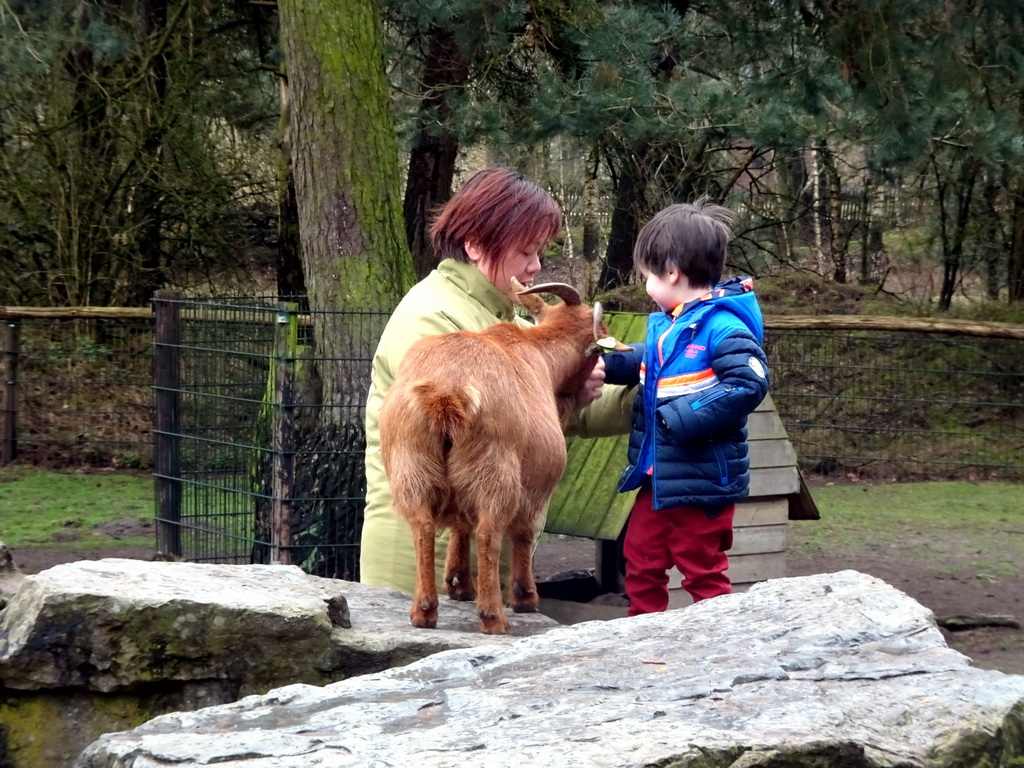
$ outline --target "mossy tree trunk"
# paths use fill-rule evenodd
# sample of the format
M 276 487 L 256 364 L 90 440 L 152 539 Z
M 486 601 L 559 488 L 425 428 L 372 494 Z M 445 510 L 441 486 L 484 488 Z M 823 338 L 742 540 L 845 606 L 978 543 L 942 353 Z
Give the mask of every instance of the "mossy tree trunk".
M 279 4 L 282 42 L 287 64 L 289 99 L 289 136 L 300 231 L 300 247 L 309 301 L 312 311 L 354 311 L 390 309 L 411 285 L 413 274 L 402 218 L 396 138 L 389 102 L 381 28 L 374 0 L 351 0 L 345 3 L 321 3 L 308 0 L 284 0 Z M 365 356 L 373 349 L 354 349 L 355 338 L 346 331 L 344 315 L 328 314 L 316 323 L 316 342 L 321 357 L 334 360 Z M 366 389 L 352 391 L 341 363 L 323 372 L 326 402 L 335 405 L 362 404 Z
M 310 434 L 299 437 L 295 468 L 297 501 L 292 507 L 292 544 L 298 546 L 290 560 L 317 574 L 355 579 L 358 559 L 351 556 L 359 535 L 365 485 L 362 456 L 365 445 L 362 411 L 369 381 L 368 359 L 376 346 L 376 334 L 365 330 L 365 311 L 392 309 L 414 280 L 402 215 L 397 149 L 384 56 L 382 32 L 374 0 L 350 0 L 344 3 L 321 3 L 308 0 L 281 0 L 279 6 L 281 39 L 288 75 L 287 145 L 290 151 L 299 229 L 300 250 L 309 305 L 315 317 L 316 358 L 326 361 L 320 371 L 323 387 L 319 426 Z M 330 489 L 320 480 L 331 479 Z

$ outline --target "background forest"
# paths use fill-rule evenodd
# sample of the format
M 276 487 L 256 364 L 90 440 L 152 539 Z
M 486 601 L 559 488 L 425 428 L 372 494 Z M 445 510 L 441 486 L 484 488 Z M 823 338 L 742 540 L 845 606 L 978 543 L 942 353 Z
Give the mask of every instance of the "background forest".
M 665 204 L 707 195 L 740 214 L 730 268 L 757 277 L 759 297 L 770 319 L 806 323 L 772 329 L 773 393 L 804 470 L 824 478 L 1018 480 L 1022 466 L 1019 325 L 982 339 L 964 333 L 968 318 L 1024 322 L 1024 6 L 1017 0 L 719 0 L 343 0 L 0 0 L 0 307 L 147 307 L 159 288 L 180 291 L 186 344 L 152 345 L 153 322 L 45 321 L 23 312 L 21 392 L 19 449 L 27 460 L 53 467 L 153 468 L 153 391 L 182 392 L 181 424 L 158 432 L 181 443 L 180 468 L 156 474 L 164 490 L 179 477 L 184 490 L 173 516 L 158 509 L 157 526 L 184 536 L 184 554 L 196 561 L 262 557 L 272 544 L 265 529 L 271 462 L 267 415 L 286 411 L 273 385 L 281 360 L 291 360 L 301 413 L 294 439 L 297 487 L 272 499 L 292 503 L 295 561 L 321 574 L 355 573 L 363 503 L 363 418 L 368 362 L 388 310 L 436 260 L 425 235 L 429 215 L 470 172 L 493 162 L 514 166 L 549 187 L 566 213 L 563 239 L 548 253 L 551 277 L 571 280 L 612 308 L 649 310 L 649 300 L 630 306 L 632 244 L 641 225 Z M 969 534 L 995 531 L 1012 550 L 1013 484 L 987 523 L 956 516 L 914 487 L 912 495 L 939 522 L 906 527 L 875 545 L 880 511 L 891 509 L 904 527 L 908 504 L 870 496 L 867 516 L 853 517 L 854 556 L 830 527 L 827 545 L 795 562 L 807 574 L 845 562 L 882 574 L 914 595 L 941 595 L 953 612 L 1007 613 L 1005 596 L 1022 593 L 1009 576 L 977 562 Z M 870 313 L 940 315 L 941 334 L 813 331 L 806 315 Z M 283 356 L 266 330 L 279 298 L 300 296 L 315 323 L 296 354 Z M 182 349 L 182 386 L 153 387 L 153 348 Z M 77 509 L 94 508 L 43 478 L 44 494 Z M 1020 665 L 1019 638 L 986 640 L 975 650 L 986 655 L 995 642 Z
M 708 3 L 580 0 L 307 3 L 303 0 L 0 0 L 0 305 L 145 305 L 159 287 L 179 287 L 191 292 L 308 294 L 320 306 L 387 305 L 436 262 L 424 235 L 429 213 L 470 170 L 498 161 L 520 168 L 549 186 L 564 208 L 567 226 L 560 253 L 576 282 L 595 292 L 630 282 L 632 240 L 645 219 L 668 202 L 708 195 L 742 214 L 731 267 L 762 278 L 806 271 L 839 283 L 854 282 L 911 299 L 914 311 L 947 311 L 963 299 L 1020 305 L 1024 290 L 1024 9 L 1015 0 L 949 2 L 854 0 Z M 342 264 L 343 291 L 320 286 Z

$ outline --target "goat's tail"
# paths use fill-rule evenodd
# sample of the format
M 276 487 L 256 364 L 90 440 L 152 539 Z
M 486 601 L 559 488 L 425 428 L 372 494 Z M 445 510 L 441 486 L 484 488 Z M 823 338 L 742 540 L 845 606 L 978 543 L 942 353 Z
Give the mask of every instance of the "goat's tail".
M 471 419 L 480 407 L 481 396 L 479 391 L 470 385 L 460 388 L 439 388 L 433 381 L 420 381 L 411 388 L 422 409 L 422 414 L 425 422 L 442 434 L 447 441 L 454 442 L 465 430 Z

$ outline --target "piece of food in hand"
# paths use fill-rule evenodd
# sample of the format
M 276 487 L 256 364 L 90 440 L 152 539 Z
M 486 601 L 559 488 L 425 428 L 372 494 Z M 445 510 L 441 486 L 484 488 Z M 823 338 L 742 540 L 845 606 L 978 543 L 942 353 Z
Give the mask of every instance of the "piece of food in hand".
M 608 336 L 596 340 L 595 343 L 603 352 L 620 351 L 624 351 L 630 349 L 627 345 L 623 344 L 613 337 Z

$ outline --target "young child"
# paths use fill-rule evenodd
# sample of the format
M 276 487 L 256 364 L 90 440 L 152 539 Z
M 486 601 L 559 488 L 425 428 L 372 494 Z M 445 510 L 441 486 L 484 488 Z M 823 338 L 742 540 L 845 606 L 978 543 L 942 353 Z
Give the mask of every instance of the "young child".
M 733 220 L 731 211 L 702 199 L 693 204 L 675 204 L 659 212 L 641 229 L 634 251 L 634 264 L 646 280 L 646 291 L 660 309 L 649 317 L 645 344 L 634 345 L 632 351 L 605 354 L 606 383 L 637 385 L 627 464 L 618 491 L 639 490 L 627 526 L 624 545 L 626 593 L 630 601 L 629 615 L 664 611 L 668 604 L 668 570 L 675 565 L 684 576 L 683 586 L 696 601 L 731 592 L 726 551 L 732 547 L 735 503 L 748 495 L 749 471 L 746 419 L 768 392 L 767 360 L 762 350 L 763 320 L 749 276 L 720 282 Z

